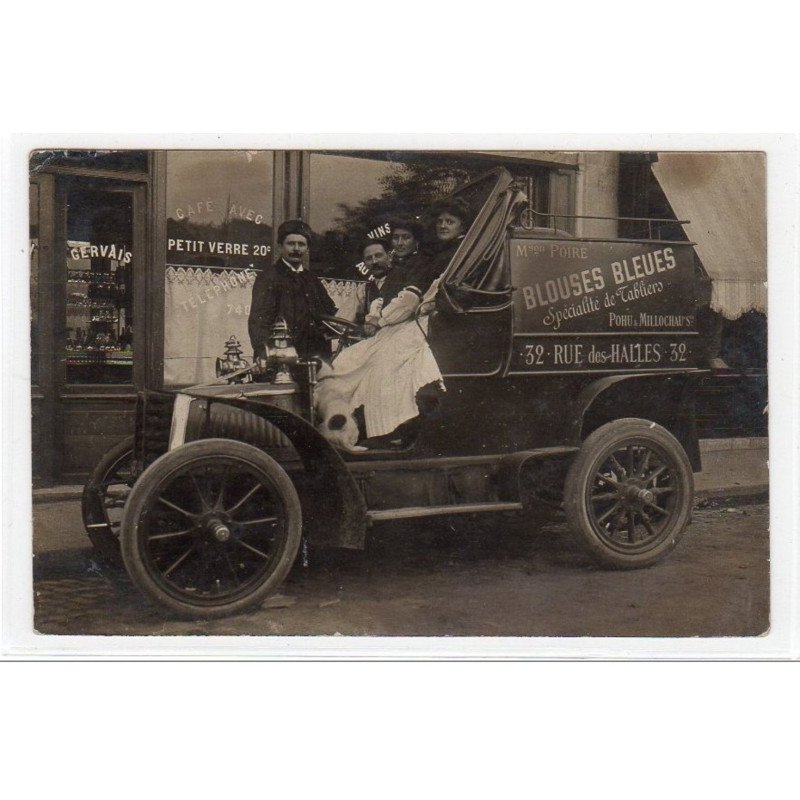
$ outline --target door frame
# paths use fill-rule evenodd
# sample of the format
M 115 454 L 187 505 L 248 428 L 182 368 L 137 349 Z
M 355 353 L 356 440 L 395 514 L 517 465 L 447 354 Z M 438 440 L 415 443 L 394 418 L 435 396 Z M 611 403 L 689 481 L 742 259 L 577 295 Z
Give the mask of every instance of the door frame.
M 57 168 L 30 176 L 30 182 L 39 185 L 39 275 L 38 312 L 39 381 L 31 386 L 32 400 L 39 404 L 36 439 L 43 454 L 35 482 L 49 484 L 60 481 L 63 472 L 65 431 L 63 416 L 65 405 L 88 404 L 90 412 L 92 403 L 122 402 L 126 407 L 135 403 L 136 391 L 145 386 L 151 366 L 151 325 L 149 297 L 152 255 L 147 245 L 151 238 L 149 214 L 149 175 L 136 175 Z M 132 248 L 134 263 L 141 266 L 133 272 L 134 323 L 132 381 L 124 384 L 67 384 L 64 354 L 66 300 L 67 196 L 70 188 L 77 187 L 130 193 L 132 202 Z
M 30 301 L 36 306 L 37 317 L 36 341 L 30 342 L 37 362 L 37 380 L 31 382 L 31 404 L 38 407 L 36 431 L 32 431 L 32 446 L 40 455 L 39 472 L 35 477 L 35 483 L 51 484 L 55 477 L 52 455 L 55 451 L 55 401 L 53 369 L 53 314 L 52 268 L 54 260 L 55 218 L 55 176 L 51 174 L 35 174 L 30 177 L 29 184 L 38 186 L 38 287 L 37 296 Z M 32 426 L 35 417 L 32 412 Z

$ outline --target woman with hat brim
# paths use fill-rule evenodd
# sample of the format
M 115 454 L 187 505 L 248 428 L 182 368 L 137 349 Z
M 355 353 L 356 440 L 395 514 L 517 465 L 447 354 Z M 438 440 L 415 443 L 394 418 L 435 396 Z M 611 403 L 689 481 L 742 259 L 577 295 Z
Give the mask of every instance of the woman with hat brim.
M 374 335 L 380 327 L 389 324 L 396 324 L 408 318 L 414 312 L 422 297 L 429 287 L 432 279 L 429 272 L 427 258 L 419 252 L 424 230 L 422 224 L 410 216 L 399 216 L 390 220 L 391 238 L 391 269 L 381 287 L 379 299 L 371 304 L 367 311 L 365 328 L 368 335 Z

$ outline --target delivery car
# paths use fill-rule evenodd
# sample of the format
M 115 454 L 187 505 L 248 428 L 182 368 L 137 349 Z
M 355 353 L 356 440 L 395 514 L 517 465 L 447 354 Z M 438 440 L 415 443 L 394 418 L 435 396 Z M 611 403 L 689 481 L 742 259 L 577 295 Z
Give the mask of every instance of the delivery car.
M 265 360 L 250 364 L 234 339 L 217 363 L 218 382 L 172 391 L 150 390 L 139 393 L 135 435 L 106 454 L 87 484 L 83 499 L 84 522 L 92 542 L 106 557 L 122 560 L 135 586 L 169 613 L 199 618 L 219 617 L 256 606 L 281 587 L 304 541 L 311 547 L 363 548 L 371 527 L 387 520 L 516 511 L 536 523 L 540 509 L 557 509 L 594 559 L 605 568 L 633 569 L 654 565 L 678 544 L 689 522 L 693 501 L 693 472 L 701 468 L 694 418 L 694 387 L 704 373 L 695 321 L 693 245 L 652 235 L 638 240 L 575 237 L 561 231 L 557 219 L 537 217 L 507 171 L 499 168 L 457 190 L 478 213 L 442 277 L 425 326 L 428 342 L 446 385 L 433 409 L 422 412 L 413 439 L 400 447 L 356 451 L 338 448 L 321 434 L 315 408 L 319 361 L 299 359 L 286 330 L 276 330 Z M 332 316 L 323 320 L 336 340 L 334 354 L 364 335 L 359 324 Z

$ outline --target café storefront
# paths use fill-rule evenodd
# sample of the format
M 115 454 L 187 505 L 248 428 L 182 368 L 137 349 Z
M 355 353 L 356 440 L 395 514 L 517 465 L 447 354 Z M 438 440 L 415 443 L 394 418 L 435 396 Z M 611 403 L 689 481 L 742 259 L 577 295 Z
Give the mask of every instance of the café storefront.
M 579 170 L 576 153 L 459 153 L 256 151 L 44 151 L 30 154 L 30 233 L 32 441 L 34 481 L 38 485 L 80 482 L 109 447 L 133 431 L 137 389 L 175 387 L 213 379 L 215 362 L 229 336 L 236 336 L 248 355 L 247 321 L 253 280 L 274 261 L 276 228 L 285 218 L 306 218 L 314 232 L 310 268 L 321 277 L 340 309 L 354 304 L 359 290 L 358 245 L 364 236 L 379 230 L 397 208 L 413 212 L 491 167 L 502 165 L 511 171 L 545 222 L 548 214 L 564 214 L 558 227 L 573 227 Z
M 351 313 L 364 287 L 357 248 L 365 236 L 382 235 L 390 214 L 402 209 L 414 214 L 467 180 L 501 164 L 510 171 L 536 211 L 531 223 L 557 227 L 569 234 L 607 238 L 645 235 L 622 217 L 693 219 L 686 232 L 675 224 L 677 238 L 691 236 L 711 282 L 708 303 L 717 323 L 717 352 L 731 369 L 715 370 L 700 386 L 696 418 L 702 437 L 765 436 L 766 426 L 766 270 L 764 161 L 756 154 L 717 154 L 689 158 L 645 153 L 503 152 L 270 151 L 266 150 L 43 151 L 30 154 L 30 243 L 32 419 L 34 483 L 80 483 L 106 450 L 133 431 L 137 390 L 142 388 L 175 387 L 211 380 L 227 339 L 235 335 L 249 358 L 247 323 L 252 286 L 257 274 L 274 262 L 277 226 L 285 219 L 303 217 L 314 230 L 309 268 L 320 277 L 344 316 Z

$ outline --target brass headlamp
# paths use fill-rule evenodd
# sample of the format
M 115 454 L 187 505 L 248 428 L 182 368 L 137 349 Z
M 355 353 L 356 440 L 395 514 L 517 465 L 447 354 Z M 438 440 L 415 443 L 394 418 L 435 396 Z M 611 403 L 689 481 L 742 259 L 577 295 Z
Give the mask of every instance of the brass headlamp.
M 225 352 L 223 358 L 216 358 L 216 377 L 221 378 L 246 369 L 250 366 L 249 362 L 242 356 L 242 347 L 235 335 L 231 335 L 225 344 Z M 242 379 L 243 382 L 250 379 L 248 375 Z
M 298 363 L 298 354 L 293 344 L 292 337 L 287 324 L 284 319 L 279 319 L 273 325 L 265 351 L 264 368 L 269 371 L 276 370 L 272 382 L 276 383 L 289 383 L 294 382 L 287 366 Z

